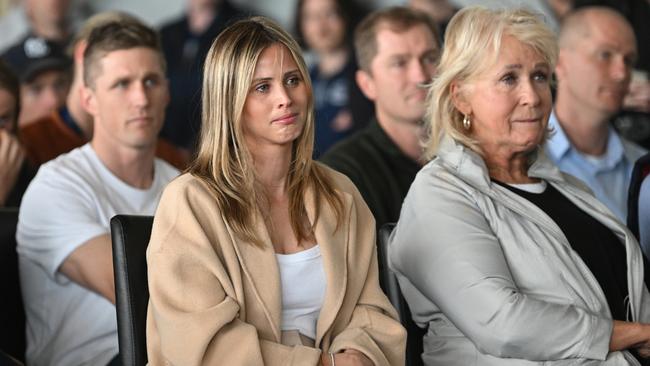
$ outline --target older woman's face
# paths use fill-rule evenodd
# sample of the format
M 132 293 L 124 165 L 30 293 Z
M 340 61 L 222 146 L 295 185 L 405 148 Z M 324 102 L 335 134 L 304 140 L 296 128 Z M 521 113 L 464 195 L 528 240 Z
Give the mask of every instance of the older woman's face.
M 551 72 L 550 66 L 538 52 L 511 36 L 504 36 L 496 65 L 486 70 L 468 85 L 467 92 L 463 94 L 460 111 L 469 115 L 471 120 L 470 135 L 478 141 L 486 156 L 507 155 L 530 151 L 542 142 L 544 136 L 552 106 L 550 87 L 549 83 Z

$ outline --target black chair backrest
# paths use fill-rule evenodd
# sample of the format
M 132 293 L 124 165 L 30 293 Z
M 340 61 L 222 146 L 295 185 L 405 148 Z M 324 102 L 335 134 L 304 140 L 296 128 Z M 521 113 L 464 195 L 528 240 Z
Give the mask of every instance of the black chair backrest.
M 395 223 L 386 223 L 378 230 L 378 254 L 380 283 L 392 304 L 398 312 L 402 324 L 407 331 L 406 366 L 422 366 L 423 364 L 421 356 L 423 352 L 423 337 L 426 332 L 426 330 L 419 327 L 413 322 L 410 310 L 401 292 L 396 276 L 390 269 L 388 265 L 388 244 L 391 233 L 395 226 Z
M 636 237 L 638 240 L 639 236 L 639 219 L 638 215 L 639 201 L 638 203 L 641 186 L 644 179 L 650 172 L 650 153 L 649 153 L 638 159 L 633 168 L 633 170 L 628 191 L 628 208 L 627 221 L 628 227 Z
M 0 304 L 0 350 L 18 360 L 24 361 L 25 345 L 25 317 L 19 278 L 18 265 L 18 258 L 16 250 L 16 231 L 18 219 L 18 208 L 0 208 L 0 293 L 4 294 Z
M 115 215 L 110 222 L 111 230 L 116 297 L 116 306 L 118 326 L 118 337 L 121 362 L 122 366 L 143 366 L 147 364 L 146 341 L 146 318 L 149 295 L 147 277 L 146 250 L 149 242 L 153 220 L 153 216 Z

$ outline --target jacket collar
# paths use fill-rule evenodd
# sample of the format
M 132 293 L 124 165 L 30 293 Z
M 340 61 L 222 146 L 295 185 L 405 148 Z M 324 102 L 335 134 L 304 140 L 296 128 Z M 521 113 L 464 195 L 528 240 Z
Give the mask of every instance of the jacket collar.
M 316 346 L 320 343 L 324 335 L 331 327 L 342 305 L 346 290 L 347 278 L 347 260 L 348 234 L 350 230 L 349 222 L 343 220 L 337 231 L 337 223 L 335 213 L 329 205 L 321 204 L 319 218 L 315 226 L 315 233 L 316 242 L 320 247 L 326 279 L 326 293 L 317 323 Z M 257 212 L 255 228 L 257 237 L 261 238 L 264 244 L 263 248 L 242 241 L 233 236 L 235 250 L 239 258 L 244 275 L 252 286 L 252 291 L 263 309 L 270 326 L 266 335 L 274 337 L 276 342 L 281 343 L 281 323 L 282 301 L 279 270 L 273 246 L 267 229 L 261 214 Z M 305 206 L 310 223 L 314 223 L 316 208 L 313 189 L 308 189 L 305 195 Z M 343 213 L 349 212 L 352 204 L 352 197 L 347 193 L 338 191 L 343 201 L 344 207 Z
M 488 191 L 491 185 L 491 181 L 483 158 L 477 153 L 449 137 L 444 136 L 438 149 L 437 158 L 441 159 L 444 165 L 453 170 L 456 175 L 468 183 L 484 191 Z M 528 170 L 528 176 L 555 182 L 564 182 L 565 179 L 560 171 L 550 160 L 546 155 L 540 146 L 530 156 L 531 164 Z
M 584 155 L 574 148 L 563 129 L 561 124 L 553 110 L 549 119 L 549 125 L 553 130 L 553 134 L 546 144 L 546 148 L 550 156 L 555 161 L 560 162 L 571 154 L 579 156 L 581 162 L 586 163 Z M 619 164 L 628 156 L 630 155 L 617 132 L 609 125 L 608 130 L 607 146 L 604 155 L 600 158 L 601 162 L 593 169 L 602 170 L 609 170 L 613 169 Z

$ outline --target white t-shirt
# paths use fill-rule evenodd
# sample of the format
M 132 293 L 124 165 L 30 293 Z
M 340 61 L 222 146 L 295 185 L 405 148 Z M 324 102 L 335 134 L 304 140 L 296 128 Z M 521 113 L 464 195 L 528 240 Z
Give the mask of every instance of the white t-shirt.
M 324 299 L 326 285 L 326 281 L 322 259 L 319 246 L 317 245 L 309 249 L 288 255 L 276 254 L 280 274 L 282 293 L 282 313 L 281 330 L 297 330 L 302 334 L 312 339 L 316 339 L 316 325 Z
M 29 365 L 105 365 L 118 354 L 116 311 L 115 306 L 103 297 L 71 281 L 57 270 L 70 253 L 92 238 L 109 233 L 109 221 L 115 214 L 132 214 L 153 215 L 164 187 L 179 174 L 177 170 L 162 160 L 156 159 L 154 165 L 154 181 L 150 188 L 145 190 L 135 188 L 120 180 L 105 167 L 90 145 L 86 144 L 45 164 L 41 167 L 24 195 L 20 209 L 17 236 L 21 284 L 27 322 L 27 341 L 26 360 Z

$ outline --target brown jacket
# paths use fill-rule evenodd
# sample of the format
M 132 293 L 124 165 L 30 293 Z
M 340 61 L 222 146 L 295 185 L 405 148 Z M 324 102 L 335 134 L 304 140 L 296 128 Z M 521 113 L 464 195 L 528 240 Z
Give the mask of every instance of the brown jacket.
M 147 330 L 148 361 L 153 365 L 317 365 L 320 361 L 321 350 L 332 352 L 353 348 L 362 352 L 377 365 L 404 365 L 405 331 L 397 319 L 397 314 L 379 287 L 375 240 L 375 224 L 372 215 L 355 187 L 345 176 L 326 168 L 344 202 L 344 217 L 341 227 L 336 231 L 336 219 L 329 206 L 323 205 L 314 232 L 321 251 L 327 281 L 325 298 L 317 323 L 316 348 L 304 346 L 288 346 L 281 344 L 281 293 L 279 275 L 275 254 L 262 218 L 258 215 L 257 233 L 267 244 L 263 249 L 237 239 L 219 211 L 211 194 L 203 183 L 189 174 L 182 175 L 170 184 L 164 192 L 155 218 L 151 241 L 147 253 L 150 296 Z M 306 192 L 307 214 L 312 222 L 315 215 L 310 192 Z

